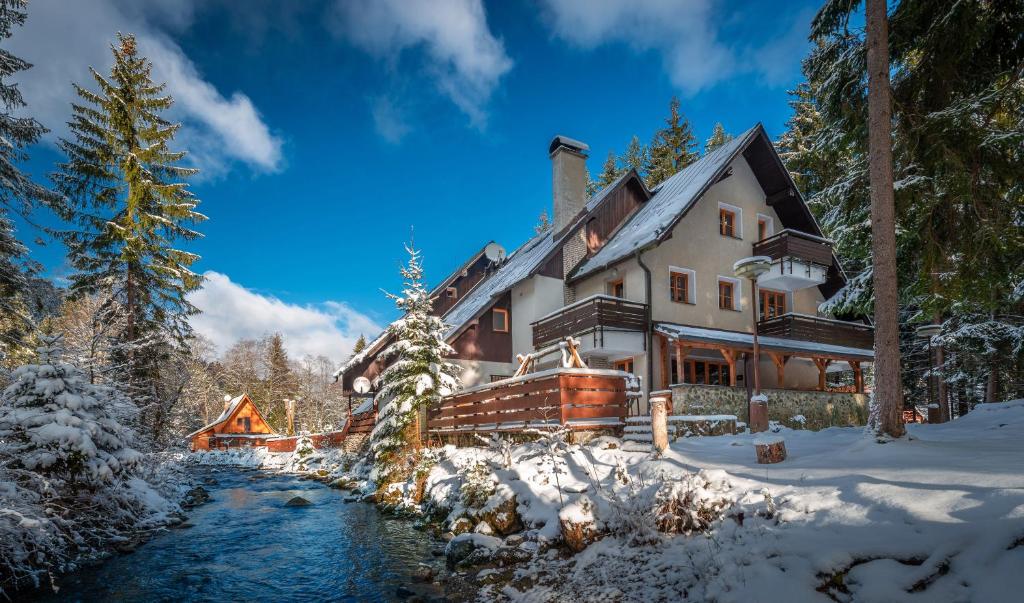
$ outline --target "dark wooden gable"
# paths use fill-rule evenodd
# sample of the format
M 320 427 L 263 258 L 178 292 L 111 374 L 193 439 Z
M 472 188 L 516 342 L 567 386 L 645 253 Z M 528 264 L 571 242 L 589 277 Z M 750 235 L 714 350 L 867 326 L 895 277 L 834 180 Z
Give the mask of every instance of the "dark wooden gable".
M 512 357 L 513 346 L 512 335 L 512 323 L 518 318 L 511 313 L 511 291 L 506 291 L 503 295 L 499 296 L 483 313 L 460 333 L 451 344 L 455 351 L 454 358 L 465 360 L 489 361 L 498 362 L 509 362 Z M 508 321 L 509 328 L 507 332 L 499 332 L 494 330 L 494 313 L 495 307 L 509 312 Z
M 596 253 L 631 216 L 651 197 L 635 172 L 626 178 L 599 203 L 584 220 L 584 234 L 588 249 L 588 257 Z
M 435 289 L 432 313 L 436 316 L 441 316 L 449 310 L 477 284 L 485 277 L 491 264 L 490 260 L 481 252 L 481 253 L 450 276 Z M 449 294 L 449 288 L 454 289 L 454 296 Z

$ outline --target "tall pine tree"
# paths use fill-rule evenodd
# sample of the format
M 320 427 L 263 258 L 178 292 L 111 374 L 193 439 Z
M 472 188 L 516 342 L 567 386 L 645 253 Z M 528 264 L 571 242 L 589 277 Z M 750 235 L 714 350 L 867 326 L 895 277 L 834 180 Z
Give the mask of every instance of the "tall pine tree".
M 618 179 L 625 171 L 619 167 L 614 150 L 610 150 L 602 167 L 602 171 L 597 181 L 597 190 L 602 189 Z
M 184 181 L 198 170 L 179 165 L 186 153 L 168 148 L 179 127 L 161 117 L 174 101 L 151 78 L 151 62 L 138 54 L 134 36 L 118 34 L 118 44 L 111 47 L 115 62 L 109 77 L 90 69 L 97 91 L 75 85 L 81 103 L 73 104 L 73 119 L 68 123 L 73 137 L 59 143 L 67 158 L 53 177 L 60 191 L 76 205 L 75 222 L 79 228 L 62 233 L 75 272 L 70 289 L 74 295 L 99 294 L 104 298 L 102 320 L 124 324 L 116 336 L 116 378 L 126 386 L 134 397 L 154 399 L 160 359 L 165 356 L 168 343 L 181 344 L 190 331 L 186 318 L 197 311 L 185 296 L 200 286 L 202 278 L 189 269 L 198 257 L 175 246 L 201 236 L 192 226 L 206 218 L 195 210 L 198 202 Z
M 681 115 L 679 98 L 673 97 L 670 103 L 670 113 L 665 122 L 665 126 L 656 132 L 649 148 L 649 161 L 645 170 L 647 185 L 653 188 L 698 159 L 697 140 L 687 119 Z
M 0 364 L 12 366 L 31 359 L 31 351 L 26 339 L 32 323 L 27 307 L 28 279 L 37 266 L 28 260 L 28 250 L 16 235 L 13 219 L 15 214 L 29 219 L 36 206 L 44 205 L 59 209 L 59 196 L 34 182 L 18 168 L 18 164 L 28 159 L 26 148 L 38 142 L 47 129 L 31 117 L 15 116 L 26 104 L 17 85 L 9 81 L 15 74 L 30 68 L 30 64 L 0 47 L 0 169 Z M 12 35 L 14 26 L 22 26 L 26 18 L 24 0 L 0 0 L 0 40 L 6 40 Z
M 711 135 L 704 144 L 704 153 L 706 154 L 711 152 L 735 138 L 725 130 L 723 125 L 719 122 L 717 122 L 714 127 Z
M 631 169 L 635 170 L 642 180 L 647 180 L 647 170 L 650 163 L 650 154 L 648 148 L 640 142 L 639 137 L 634 135 L 628 145 L 624 154 L 619 158 L 620 174 L 625 173 Z
M 442 397 L 458 389 L 460 368 L 445 359 L 455 352 L 444 340 L 446 326 L 440 318 L 432 315 L 432 305 L 429 292 L 425 285 L 420 252 L 410 245 L 406 247 L 409 257 L 408 263 L 400 269 L 405 284 L 402 295 L 387 294 L 395 303 L 404 316 L 388 326 L 388 334 L 394 341 L 382 352 L 381 357 L 392 363 L 380 374 L 377 398 L 379 417 L 371 436 L 377 483 L 381 484 L 409 469 L 409 455 L 402 455 L 406 450 L 418 448 L 420 443 L 419 419 L 422 412 L 439 403 Z

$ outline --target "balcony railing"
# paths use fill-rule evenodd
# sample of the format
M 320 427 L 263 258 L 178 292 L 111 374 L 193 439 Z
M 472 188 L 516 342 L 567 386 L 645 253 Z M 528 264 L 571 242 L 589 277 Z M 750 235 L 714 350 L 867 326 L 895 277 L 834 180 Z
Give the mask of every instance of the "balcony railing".
M 767 256 L 775 260 L 786 258 L 793 258 L 831 268 L 833 261 L 831 243 L 826 239 L 809 234 L 789 229 L 786 229 L 772 236 L 753 244 L 753 256 Z
M 575 336 L 601 329 L 629 331 L 645 331 L 646 325 L 647 305 L 605 295 L 595 295 L 569 305 L 532 323 L 534 347 L 539 348 L 569 336 Z
M 864 324 L 830 319 L 800 314 L 789 313 L 758 322 L 759 335 L 836 345 L 862 349 L 873 349 L 874 328 Z

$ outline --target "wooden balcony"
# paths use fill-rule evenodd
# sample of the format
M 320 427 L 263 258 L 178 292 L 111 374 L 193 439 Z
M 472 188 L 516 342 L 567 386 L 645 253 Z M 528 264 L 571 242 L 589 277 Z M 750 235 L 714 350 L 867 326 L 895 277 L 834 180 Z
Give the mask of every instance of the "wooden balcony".
M 807 315 L 788 313 L 780 316 L 760 321 L 758 325 L 758 335 L 766 337 L 775 337 L 835 345 L 861 349 L 873 349 L 874 328 L 864 324 L 823 318 Z
M 772 236 L 753 244 L 753 256 L 767 256 L 775 260 L 781 260 L 785 258 L 796 259 L 826 267 L 832 267 L 833 259 L 831 244 L 828 240 L 810 234 L 788 229 L 786 229 Z
M 647 305 L 605 295 L 595 295 L 569 305 L 533 323 L 533 344 L 537 349 L 570 336 L 576 336 L 598 330 L 644 331 L 646 327 Z
M 627 374 L 618 371 L 579 369 L 553 369 L 475 387 L 443 399 L 438 407 L 429 409 L 427 413 L 427 429 L 433 434 L 468 432 L 519 431 L 541 427 L 555 427 L 563 425 L 581 429 L 620 427 L 627 413 Z

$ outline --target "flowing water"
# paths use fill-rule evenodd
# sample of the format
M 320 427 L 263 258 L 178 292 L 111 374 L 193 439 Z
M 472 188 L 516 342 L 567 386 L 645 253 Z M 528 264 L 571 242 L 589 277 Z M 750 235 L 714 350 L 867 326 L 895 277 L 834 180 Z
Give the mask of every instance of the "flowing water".
M 210 477 L 217 482 L 206 486 L 213 500 L 189 512 L 188 527 L 173 529 L 147 542 L 132 553 L 114 556 L 100 564 L 59 578 L 60 592 L 41 596 L 40 601 L 337 601 L 397 601 L 399 586 L 406 586 L 426 599 L 443 594 L 431 585 L 413 584 L 410 574 L 419 563 L 427 563 L 439 570 L 444 560 L 431 553 L 441 546 L 406 520 L 390 519 L 368 503 L 343 503 L 344 493 L 310 480 L 300 480 L 293 476 L 231 470 L 204 469 L 198 477 Z M 284 504 L 295 495 L 311 501 L 309 506 L 289 507 Z

